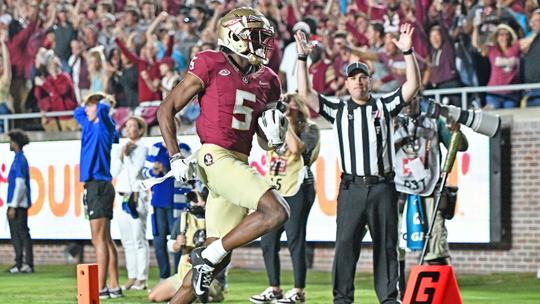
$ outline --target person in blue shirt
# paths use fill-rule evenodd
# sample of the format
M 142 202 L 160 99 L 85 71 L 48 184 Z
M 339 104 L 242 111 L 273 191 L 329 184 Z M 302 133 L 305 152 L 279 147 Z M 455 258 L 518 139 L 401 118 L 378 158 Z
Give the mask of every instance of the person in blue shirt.
M 151 204 L 153 208 L 152 221 L 153 243 L 161 279 L 167 279 L 171 274 L 171 268 L 167 246 L 167 236 L 170 235 L 179 212 L 187 208 L 187 199 L 185 194 L 191 190 L 190 186 L 176 181 L 172 177 L 159 184 L 154 185 L 151 190 L 152 191 Z M 149 150 L 143 171 L 144 178 L 156 178 L 164 176 L 170 169 L 170 163 L 167 149 L 162 141 L 153 145 Z M 179 147 L 186 157 L 190 155 L 191 149 L 187 144 L 180 144 Z M 181 253 L 176 253 L 172 270 L 176 269 L 181 257 Z
M 80 163 L 80 181 L 84 183 L 85 192 L 84 199 L 86 214 L 90 221 L 92 243 L 95 248 L 99 274 L 100 299 L 123 297 L 118 281 L 117 251 L 110 232 L 110 221 L 113 216 L 113 204 L 115 196 L 115 191 L 111 182 L 112 178 L 110 171 L 112 143 L 118 143 L 119 135 L 116 129 L 115 123 L 109 114 L 114 99 L 108 95 L 97 93 L 88 96 L 82 105 L 75 110 L 74 117 L 82 128 Z M 107 288 L 107 274 L 109 274 L 109 288 Z
M 11 273 L 34 273 L 33 252 L 33 248 L 28 225 L 28 210 L 31 206 L 31 196 L 30 187 L 29 166 L 26 158 L 23 152 L 23 147 L 29 143 L 29 138 L 23 130 L 14 129 L 8 133 L 10 140 L 10 150 L 16 153 L 8 175 L 8 191 L 7 204 L 8 208 L 7 213 L 11 237 L 15 252 L 15 260 L 16 264 L 7 271 Z M 23 251 L 26 264 L 23 264 Z

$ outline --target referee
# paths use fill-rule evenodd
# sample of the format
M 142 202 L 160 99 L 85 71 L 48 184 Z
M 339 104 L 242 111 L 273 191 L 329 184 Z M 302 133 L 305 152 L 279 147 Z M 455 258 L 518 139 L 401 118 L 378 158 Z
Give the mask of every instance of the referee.
M 341 160 L 342 176 L 339 192 L 337 208 L 337 230 L 335 256 L 333 266 L 333 289 L 334 303 L 354 303 L 354 282 L 356 265 L 359 257 L 363 231 L 368 225 L 373 241 L 373 260 L 376 293 L 380 303 L 400 303 L 400 294 L 398 289 L 399 265 L 397 256 L 398 228 L 397 194 L 393 180 L 393 125 L 392 118 L 397 115 L 402 107 L 413 98 L 419 89 L 420 75 L 418 64 L 412 50 L 412 35 L 414 31 L 410 24 L 405 24 L 400 27 L 399 41 L 392 39 L 396 46 L 403 51 L 406 64 L 406 81 L 400 88 L 386 96 L 376 99 L 371 96 L 371 78 L 367 65 L 357 62 L 349 64 L 346 69 L 347 79 L 345 85 L 351 97 L 339 99 L 313 94 L 308 83 L 306 61 L 309 51 L 305 37 L 300 31 L 295 34 L 298 50 L 298 87 L 300 96 L 304 98 L 309 106 L 332 124 L 338 138 Z

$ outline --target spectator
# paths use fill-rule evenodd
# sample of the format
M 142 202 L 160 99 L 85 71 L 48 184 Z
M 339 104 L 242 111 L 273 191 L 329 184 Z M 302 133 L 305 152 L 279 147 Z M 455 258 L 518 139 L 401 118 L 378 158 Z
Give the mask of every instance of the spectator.
M 193 17 L 189 16 L 185 16 L 179 15 L 180 19 L 179 21 L 180 27 L 180 31 L 178 31 L 175 37 L 175 48 L 179 50 L 183 54 L 185 58 L 191 58 L 189 51 L 191 47 L 199 43 L 200 39 L 200 35 L 197 31 L 197 26 Z
M 482 56 L 488 57 L 491 65 L 491 75 L 489 79 L 488 86 L 506 85 L 518 83 L 520 74 L 520 56 L 521 52 L 519 43 L 516 35 L 512 28 L 505 24 L 499 24 L 491 40 L 491 45 L 482 44 L 479 37 L 479 31 L 478 26 L 474 27 L 472 40 L 475 47 L 481 50 Z M 514 91 L 494 91 L 487 93 L 486 100 L 488 108 L 510 108 L 519 106 L 520 94 Z
M 139 57 L 133 52 L 129 50 L 119 38 L 116 39 L 117 44 L 124 55 L 137 67 L 138 75 L 138 89 L 139 105 L 133 113 L 144 118 L 149 127 L 154 125 L 157 123 L 156 116 L 157 108 L 161 100 L 161 93 L 159 89 L 159 68 L 155 57 L 157 50 L 155 44 L 152 42 L 148 42 L 141 50 L 141 56 Z M 172 44 L 167 53 L 169 56 L 172 49 Z
M 454 44 L 443 22 L 442 24 L 433 26 L 430 30 L 429 40 L 430 46 L 430 52 L 428 56 L 428 64 L 423 76 L 423 87 L 436 89 L 455 88 L 461 86 L 455 64 L 455 57 Z M 461 108 L 461 97 L 458 95 L 450 96 L 450 103 Z
M 67 70 L 68 66 L 67 62 L 71 54 L 71 50 L 70 46 L 71 40 L 76 39 L 78 26 L 78 19 L 74 13 L 72 8 L 69 4 L 63 3 L 59 3 L 56 8 L 57 16 L 57 21 L 53 28 L 55 40 L 55 44 L 54 51 L 62 63 L 62 69 Z
M 99 46 L 93 48 L 89 50 L 87 56 L 86 56 L 88 64 L 88 73 L 89 71 L 91 85 L 90 86 L 90 94 L 101 92 L 105 92 L 107 88 L 108 82 L 108 74 L 106 70 L 106 61 L 105 56 L 103 52 L 103 46 Z
M 45 130 L 49 132 L 53 131 L 71 131 L 78 130 L 77 123 L 74 118 L 70 116 L 52 117 L 46 117 L 46 112 L 59 111 L 67 111 L 74 110 L 78 105 L 71 77 L 66 73 L 61 71 L 62 65 L 58 57 L 53 57 L 47 64 L 48 77 L 40 76 L 35 77 L 35 86 L 34 93 L 38 101 L 38 105 L 43 115 L 42 120 L 42 125 Z
M 309 214 L 315 198 L 314 176 L 310 169 L 311 164 L 317 159 L 320 146 L 318 125 L 309 122 L 309 111 L 303 100 L 296 93 L 284 95 L 283 101 L 288 104 L 287 117 L 289 121 L 285 144 L 286 146 L 278 151 L 268 151 L 268 171 L 266 175 L 288 202 L 291 209 L 291 213 L 289 219 L 284 226 L 266 234 L 261 237 L 261 247 L 270 286 L 260 294 L 252 296 L 249 300 L 253 303 L 267 303 L 273 301 L 277 303 L 304 303 L 306 298 L 304 290 L 306 283 L 307 264 L 306 259 L 306 227 Z M 286 231 L 288 247 L 291 255 L 294 275 L 294 287 L 284 295 L 281 288 L 279 252 L 281 234 Z
M 468 11 L 467 22 L 465 25 L 465 29 L 468 34 L 473 34 L 474 29 L 477 28 L 478 33 L 479 44 L 486 44 L 491 36 L 495 31 L 498 24 L 503 23 L 510 25 L 515 30 L 519 27 L 511 11 L 505 7 L 497 7 L 497 0 L 481 0 Z M 482 86 L 486 85 L 489 81 L 491 73 L 491 68 L 489 58 L 488 56 L 483 56 L 478 52 L 475 59 L 477 64 L 477 72 L 478 84 Z
M 138 80 L 138 94 L 140 103 L 157 101 L 161 101 L 161 95 L 159 91 L 159 68 L 156 63 L 156 54 L 157 50 L 155 44 L 152 42 L 147 43 L 141 50 L 141 55 L 140 57 L 134 52 L 128 49 L 122 40 L 117 37 L 115 41 L 122 52 L 130 61 L 136 65 L 139 73 Z M 172 40 L 171 40 L 165 53 L 165 56 L 170 56 L 172 51 Z M 158 17 L 154 22 L 161 22 Z
M 139 26 L 140 12 L 137 7 L 125 5 L 124 9 L 124 13 L 122 22 L 117 24 L 117 26 L 122 25 L 123 25 L 123 30 L 125 30 L 128 35 L 132 34 L 133 33 L 141 34 L 146 30 L 142 28 Z
M 382 62 L 378 60 L 368 62 L 372 67 L 373 72 L 372 76 L 373 82 L 373 91 L 379 93 L 387 93 L 393 91 L 398 88 L 399 84 L 392 74 L 389 68 Z M 366 37 L 368 40 L 369 46 L 369 50 L 375 52 L 384 52 L 385 40 L 385 32 L 383 24 L 377 21 L 370 22 L 366 32 Z
M 121 106 L 126 107 L 133 109 L 138 105 L 139 98 L 138 97 L 138 74 L 137 67 L 122 53 L 120 53 L 120 61 L 121 65 L 119 70 L 115 71 L 112 77 L 113 81 L 116 85 L 120 86 L 122 92 L 125 100 L 122 101 Z
M 15 157 L 12 163 L 8 176 L 7 216 L 9 224 L 12 243 L 15 251 L 15 260 L 16 264 L 7 271 L 11 273 L 34 273 L 33 248 L 28 226 L 28 210 L 31 206 L 30 172 L 28 162 L 23 151 L 23 147 L 29 143 L 29 139 L 26 133 L 16 128 L 8 133 L 10 140 L 10 150 L 15 153 Z M 23 265 L 23 251 L 25 263 Z
M 30 39 L 34 31 L 36 31 L 38 23 L 39 9 L 33 6 L 29 7 L 25 7 L 20 9 L 29 10 L 29 23 L 23 28 L 22 24 L 16 19 L 11 22 L 9 28 L 9 40 L 7 44 L 10 55 L 12 74 L 12 79 L 10 89 L 10 93 L 13 99 L 13 104 L 12 109 L 14 113 L 22 113 L 25 109 L 25 102 L 29 91 L 28 88 L 28 80 L 26 73 L 26 65 L 28 58 L 32 58 L 35 56 L 27 57 L 27 50 Z M 15 5 L 23 5 L 22 3 L 18 3 Z
M 153 243 L 156 257 L 159 269 L 159 275 L 160 279 L 167 279 L 171 274 L 171 267 L 167 247 L 167 237 L 173 231 L 174 221 L 173 207 L 175 178 L 169 178 L 163 182 L 152 187 L 151 204 L 153 208 L 152 231 L 154 238 Z M 150 148 L 146 161 L 143 173 L 146 178 L 155 178 L 164 176 L 170 169 L 167 150 L 163 143 L 158 142 Z M 181 254 L 176 254 L 173 269 L 176 269 Z
M 312 61 L 312 64 L 309 68 L 309 72 L 312 77 L 312 84 L 313 88 L 317 93 L 326 95 L 330 96 L 335 95 L 335 93 L 338 88 L 336 72 L 331 60 L 326 57 L 325 50 L 324 46 L 319 43 L 314 44 L 312 52 L 310 53 L 310 57 Z
M 529 22 L 531 29 L 531 35 L 521 41 L 523 53 L 525 54 L 523 60 L 524 68 L 524 83 L 536 83 L 540 82 L 540 60 L 540 9 L 536 9 L 532 14 Z M 540 106 L 540 89 L 534 89 L 529 92 L 529 96 L 527 102 L 528 106 Z
M 88 95 L 90 91 L 91 82 L 89 73 L 87 60 L 83 54 L 84 49 L 84 44 L 80 39 L 75 39 L 71 41 L 71 54 L 68 60 L 69 69 L 73 82 L 75 93 L 78 103 L 81 103 Z
M 82 128 L 80 170 L 80 181 L 84 183 L 85 193 L 84 198 L 85 212 L 90 221 L 92 241 L 96 251 L 96 257 L 99 273 L 99 299 L 115 298 L 124 297 L 119 285 L 118 278 L 117 250 L 110 232 L 110 222 L 113 217 L 113 207 L 115 191 L 111 182 L 110 165 L 112 144 L 118 141 L 118 134 L 115 128 L 115 123 L 108 114 L 115 103 L 110 96 L 101 94 L 92 94 L 86 98 L 85 102 L 75 110 L 74 116 Z M 109 287 L 107 287 L 107 276 L 109 276 Z
M 10 89 L 12 75 L 11 68 L 9 51 L 7 46 L 8 32 L 3 28 L 0 32 L 0 45 L 1 53 L 0 76 L 0 115 L 9 114 L 12 112 L 9 105 L 11 101 L 10 100 L 9 87 Z M 4 130 L 4 124 L 0 122 L 0 133 L 3 133 L 8 130 Z
M 158 62 L 159 66 L 160 73 L 161 79 L 161 86 L 162 98 L 164 99 L 170 92 L 181 80 L 181 78 L 175 70 L 175 61 L 170 57 L 166 57 Z
M 365 60 L 378 61 L 384 64 L 390 71 L 393 78 L 400 84 L 404 83 L 406 78 L 405 77 L 405 62 L 404 57 L 396 46 L 392 41 L 398 37 L 395 33 L 386 33 L 385 38 L 384 49 L 380 49 L 377 51 L 363 51 L 359 49 L 352 49 L 353 54 L 357 55 L 361 60 Z
M 142 143 L 141 139 L 144 135 L 146 131 L 146 125 L 143 119 L 139 117 L 133 116 L 128 119 L 126 126 L 126 131 L 128 140 L 117 152 L 112 158 L 111 170 L 112 174 L 116 179 L 116 191 L 122 198 L 122 211 L 117 212 L 117 218 L 123 247 L 124 247 L 128 280 L 122 287 L 123 290 L 142 290 L 147 288 L 148 273 L 149 267 L 149 246 L 146 237 L 146 226 L 148 211 L 147 205 L 148 201 L 148 193 L 139 187 L 143 179 L 142 171 L 148 151 L 147 147 Z
M 285 92 L 292 93 L 296 92 L 297 88 L 296 71 L 296 63 L 297 59 L 296 42 L 293 41 L 285 47 L 281 63 L 279 70 L 279 75 L 282 82 L 282 86 Z M 311 32 L 308 24 L 302 21 L 296 23 L 292 29 L 293 33 L 297 31 L 303 31 L 308 37 L 311 33 Z
M 116 46 L 114 41 L 113 30 L 116 22 L 116 18 L 113 14 L 109 13 L 105 13 L 101 18 L 101 29 L 99 32 L 97 40 L 98 44 L 104 46 L 104 54 L 109 54 Z

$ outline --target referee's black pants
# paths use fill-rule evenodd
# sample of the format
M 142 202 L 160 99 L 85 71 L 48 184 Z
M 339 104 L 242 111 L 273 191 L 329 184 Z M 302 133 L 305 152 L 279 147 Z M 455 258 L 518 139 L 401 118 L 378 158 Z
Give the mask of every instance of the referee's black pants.
M 360 252 L 362 239 L 366 223 L 369 228 L 373 242 L 373 257 L 375 290 L 380 303 L 398 303 L 399 295 L 398 289 L 399 265 L 397 252 L 398 234 L 397 192 L 393 183 L 385 182 L 369 185 L 364 184 L 359 181 L 342 180 L 339 191 L 337 210 L 337 229 L 335 253 L 333 268 L 333 289 L 334 303 L 354 303 L 354 283 L 356 267 Z
M 280 238 L 283 232 L 286 231 L 288 247 L 291 255 L 294 277 L 295 288 L 305 288 L 307 265 L 305 250 L 306 252 L 306 240 L 305 242 L 307 220 L 315 198 L 315 189 L 313 183 L 303 183 L 297 193 L 293 196 L 285 198 L 289 205 L 291 214 L 288 221 L 281 227 L 262 236 L 260 243 L 262 249 L 266 269 L 270 286 L 280 286 L 280 262 L 279 258 L 280 242 Z

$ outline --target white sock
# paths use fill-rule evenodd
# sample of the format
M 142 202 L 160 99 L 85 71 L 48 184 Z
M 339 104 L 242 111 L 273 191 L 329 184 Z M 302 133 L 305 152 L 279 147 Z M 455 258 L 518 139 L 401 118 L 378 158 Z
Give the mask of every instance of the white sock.
M 223 247 L 222 241 L 223 240 L 219 239 L 210 244 L 205 250 L 203 250 L 201 254 L 203 258 L 204 258 L 214 265 L 219 264 L 228 253 Z

